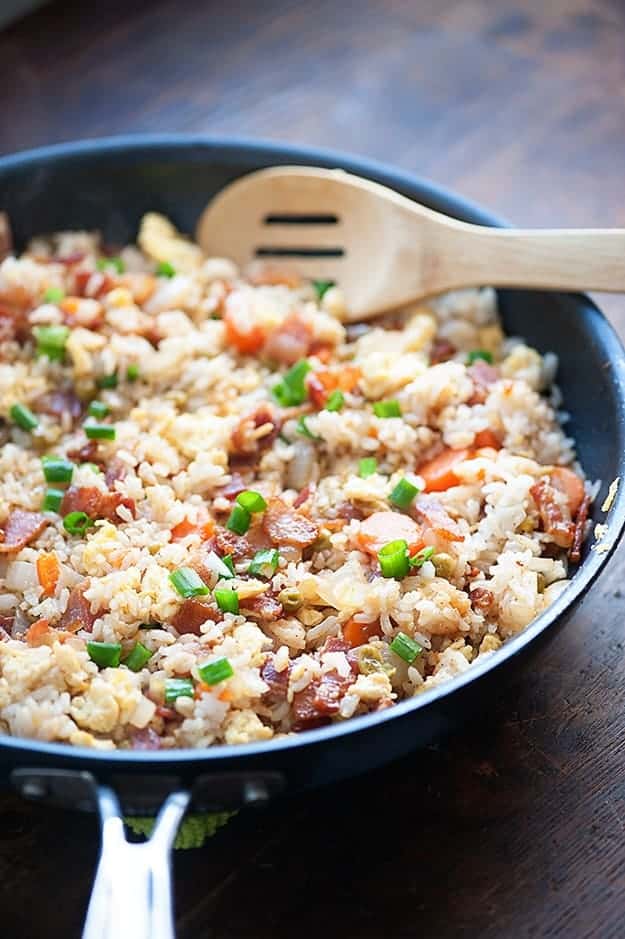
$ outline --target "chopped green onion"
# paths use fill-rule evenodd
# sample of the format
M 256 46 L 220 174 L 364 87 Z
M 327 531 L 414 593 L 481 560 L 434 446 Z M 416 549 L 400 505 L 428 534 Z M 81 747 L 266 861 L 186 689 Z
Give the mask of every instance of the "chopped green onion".
M 198 673 L 203 682 L 210 686 L 215 685 L 231 677 L 234 673 L 232 666 L 227 658 L 221 658 L 212 662 L 208 662 L 198 667 Z
M 409 570 L 408 549 L 406 540 L 396 540 L 386 544 L 378 553 L 378 558 L 381 570 L 383 576 L 389 578 L 400 578 L 405 577 Z
M 410 567 L 420 567 L 434 555 L 434 546 L 429 546 L 422 549 L 415 555 L 409 558 Z
M 62 501 L 64 497 L 64 491 L 55 488 L 51 488 L 46 491 L 42 504 L 42 511 L 49 511 L 58 513 L 60 509 Z
M 226 523 L 226 527 L 237 534 L 242 535 L 246 533 L 249 528 L 251 521 L 251 516 L 249 511 L 240 504 L 235 503 L 232 509 L 229 517 Z
M 74 511 L 67 514 L 63 520 L 63 525 L 66 531 L 71 534 L 80 536 L 84 535 L 88 528 L 94 524 L 91 518 L 84 511 Z
M 65 296 L 64 291 L 60 287 L 56 287 L 52 286 L 47 289 L 44 294 L 43 298 L 44 302 L 48 303 L 57 304 L 63 300 Z
M 71 482 L 74 468 L 74 464 L 67 460 L 59 457 L 49 456 L 43 456 L 42 463 L 44 476 L 47 482 L 52 483 L 67 483 Z
M 232 555 L 228 554 L 221 559 L 230 572 L 233 577 L 235 574 L 235 569 Z
M 139 377 L 140 372 L 138 364 L 132 362 L 127 368 L 126 373 L 126 377 L 129 382 L 135 382 Z
M 83 428 L 87 437 L 90 439 L 98 439 L 115 440 L 116 432 L 114 425 L 100 424 L 84 424 Z
M 304 436 L 309 439 L 316 441 L 322 439 L 317 435 L 313 434 L 308 427 L 305 416 L 299 416 L 296 426 L 296 432 Z
M 96 265 L 98 270 L 103 271 L 109 267 L 113 267 L 119 275 L 125 271 L 125 265 L 123 261 L 120 257 L 104 257 L 97 260 Z
M 380 418 L 390 418 L 401 417 L 401 411 L 399 403 L 393 399 L 388 399 L 390 400 L 375 402 L 373 405 L 373 411 L 376 416 Z
M 236 590 L 224 589 L 215 589 L 213 596 L 219 608 L 222 612 L 228 612 L 237 615 L 239 612 L 239 598 Z
M 162 261 L 157 264 L 156 271 L 156 275 L 170 278 L 176 276 L 176 271 L 173 265 L 166 261 Z
M 407 509 L 419 492 L 418 488 L 403 477 L 393 489 L 389 498 L 391 503 L 400 508 Z
M 251 490 L 245 490 L 236 497 L 236 502 L 250 513 L 256 513 L 264 511 L 267 507 L 266 501 L 259 492 Z
M 110 407 L 105 403 L 97 400 L 90 401 L 88 408 L 88 413 L 89 415 L 98 419 L 102 419 L 108 415 L 110 411 Z
M 331 287 L 335 285 L 335 282 L 331 280 L 312 280 L 312 284 L 317 294 L 318 299 L 322 300 L 324 295 Z
M 101 376 L 96 379 L 96 384 L 99 388 L 104 389 L 113 389 L 117 388 L 118 384 L 118 377 L 115 372 L 108 375 Z
M 171 704 L 175 702 L 178 697 L 194 697 L 194 685 L 192 680 L 187 678 L 169 678 L 165 680 L 164 699 L 167 704 Z
M 483 360 L 492 365 L 493 359 L 492 353 L 487 350 L 480 349 L 476 349 L 469 352 L 467 358 L 467 364 L 469 365 L 473 364 L 476 360 Z
M 279 553 L 277 549 L 261 549 L 255 553 L 254 557 L 249 566 L 248 573 L 252 576 L 261 576 L 269 578 L 276 572 L 279 562 Z
M 188 567 L 182 567 L 170 573 L 169 577 L 170 581 L 179 594 L 185 598 L 189 598 L 209 594 L 209 589 L 196 571 Z
M 369 477 L 377 472 L 377 459 L 374 457 L 366 457 L 359 460 L 359 476 L 364 479 Z
M 414 640 L 403 632 L 399 632 L 390 644 L 390 649 L 401 658 L 409 664 L 413 662 L 422 651 L 422 647 Z
M 86 645 L 88 654 L 92 661 L 96 663 L 101 668 L 119 666 L 122 648 L 121 643 L 115 643 L 95 641 L 88 641 Z
M 46 356 L 52 361 L 62 361 L 64 357 L 66 344 L 70 333 L 69 327 L 62 325 L 35 326 L 33 332 L 36 342 L 36 352 L 37 356 Z
M 125 658 L 123 662 L 132 672 L 139 672 L 144 667 L 152 656 L 153 653 L 148 650 L 141 642 L 136 642 L 130 653 Z
M 280 382 L 275 385 L 272 390 L 274 395 L 280 404 L 285 407 L 301 405 L 307 398 L 308 394 L 305 382 L 306 376 L 311 369 L 310 363 L 305 359 L 301 359 L 296 363 L 285 373 Z
M 39 422 L 38 419 L 27 406 L 16 402 L 10 409 L 10 416 L 14 423 L 18 425 L 22 429 L 26 431 L 31 431 L 38 427 Z
M 343 391 L 337 389 L 331 393 L 328 398 L 325 405 L 325 410 L 333 412 L 337 412 L 341 410 L 345 402 Z

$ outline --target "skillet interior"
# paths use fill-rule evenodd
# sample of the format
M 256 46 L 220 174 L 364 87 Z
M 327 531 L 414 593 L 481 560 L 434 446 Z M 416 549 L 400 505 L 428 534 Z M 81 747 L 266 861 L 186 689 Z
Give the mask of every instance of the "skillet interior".
M 501 221 L 461 199 L 416 178 L 367 161 L 328 152 L 247 141 L 219 140 L 179 136 L 138 136 L 56 146 L 0 159 L 0 205 L 11 217 L 18 248 L 33 234 L 72 227 L 101 228 L 109 241 L 125 242 L 134 239 L 139 218 L 148 209 L 168 214 L 182 230 L 191 231 L 208 199 L 229 181 L 256 168 L 283 163 L 304 163 L 345 169 L 380 182 L 432 208 L 468 221 L 497 226 Z M 107 753 L 13 738 L 0 738 L 0 760 L 6 766 L 41 765 L 90 769 L 100 777 L 147 773 L 175 774 L 187 779 L 200 773 L 263 769 L 280 770 L 293 785 L 312 785 L 368 769 L 429 742 L 461 721 L 471 708 L 495 692 L 499 683 L 507 680 L 510 667 L 518 665 L 565 621 L 609 556 L 589 551 L 587 546 L 584 561 L 566 592 L 537 620 L 496 655 L 474 667 L 459 680 L 382 712 L 272 743 L 221 747 L 206 751 L 120 752 Z M 499 294 L 506 332 L 523 335 L 540 351 L 555 350 L 560 358 L 559 382 L 572 418 L 568 427 L 576 439 L 581 461 L 591 479 L 602 479 L 602 488 L 594 509 L 595 520 L 603 519 L 598 510 L 612 478 L 625 475 L 625 361 L 622 346 L 600 311 L 584 296 L 506 291 Z M 606 544 L 615 545 L 625 522 L 625 495 L 620 490 L 610 516 Z

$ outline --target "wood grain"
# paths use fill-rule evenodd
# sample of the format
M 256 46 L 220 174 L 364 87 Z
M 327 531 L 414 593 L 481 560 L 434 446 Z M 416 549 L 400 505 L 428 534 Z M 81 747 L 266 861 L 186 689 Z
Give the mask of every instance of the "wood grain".
M 625 112 L 624 5 L 618 0 L 442 0 L 429 4 L 405 0 L 231 1 L 226 4 L 184 0 L 120 0 L 88 5 L 76 1 L 52 4 L 0 35 L 1 152 L 77 137 L 132 131 L 178 130 L 265 136 L 359 151 L 432 177 L 528 227 L 625 226 L 625 175 L 623 171 Z M 518 684 L 492 703 L 492 710 L 454 739 L 362 779 L 240 817 L 203 849 L 176 856 L 176 893 L 180 939 L 280 939 L 412 937 L 622 937 L 625 917 L 625 653 L 622 549 L 571 622 Z M 26 806 L 11 795 L 0 797 L 0 898 L 3 933 L 51 939 L 78 935 L 96 855 L 96 825 L 91 818 Z M 623 299 L 611 298 L 607 310 L 621 331 L 625 326 Z

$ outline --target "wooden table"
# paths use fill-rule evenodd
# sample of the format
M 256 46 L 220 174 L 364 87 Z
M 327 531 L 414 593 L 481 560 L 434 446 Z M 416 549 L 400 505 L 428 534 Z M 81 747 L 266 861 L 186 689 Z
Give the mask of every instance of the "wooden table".
M 620 0 L 435 0 L 330 0 L 203 3 L 198 0 L 139 0 L 90 4 L 54 3 L 0 36 L 1 148 L 3 152 L 66 139 L 123 132 L 172 130 L 265 136 L 359 151 L 431 177 L 526 225 L 625 225 L 625 58 L 623 54 L 625 7 Z M 625 785 L 622 778 L 625 743 L 625 640 L 621 550 L 570 624 L 524 677 L 458 738 L 367 777 L 238 819 L 202 850 L 177 854 L 175 868 L 179 936 L 183 939 L 210 939 L 414 936 L 608 937 L 625 935 Z M 96 855 L 98 834 L 93 819 L 26 805 L 9 795 L 0 797 L 0 878 L 2 935 L 65 938 L 78 935 Z M 605 306 L 616 323 L 625 328 L 625 305 L 614 298 Z

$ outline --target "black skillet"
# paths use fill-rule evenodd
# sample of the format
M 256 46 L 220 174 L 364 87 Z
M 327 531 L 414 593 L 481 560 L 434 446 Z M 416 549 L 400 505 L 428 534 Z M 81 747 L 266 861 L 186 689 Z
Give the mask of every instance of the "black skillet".
M 508 682 L 510 670 L 526 662 L 569 617 L 611 553 L 590 551 L 587 545 L 584 559 L 565 592 L 528 629 L 455 681 L 385 711 L 271 743 L 159 752 L 117 751 L 110 753 L 9 737 L 0 738 L 0 778 L 11 783 L 27 798 L 100 811 L 103 824 L 103 851 L 84 935 L 161 939 L 173 935 L 169 889 L 168 854 L 176 828 L 190 799 L 197 808 L 216 809 L 264 801 L 290 789 L 316 786 L 371 769 L 441 737 Z M 100 228 L 111 243 L 133 241 L 141 215 L 150 209 L 169 215 L 181 230 L 193 232 L 199 215 L 213 194 L 236 177 L 264 166 L 299 163 L 344 169 L 379 182 L 438 211 L 471 222 L 488 225 L 503 224 L 487 212 L 416 177 L 366 160 L 325 151 L 248 141 L 163 135 L 115 138 L 56 146 L 0 158 L 0 208 L 10 215 L 18 248 L 32 235 L 61 229 Z M 572 419 L 566 429 L 576 438 L 579 456 L 589 478 L 602 480 L 592 518 L 604 521 L 599 508 L 614 477 L 625 477 L 625 361 L 622 345 L 603 315 L 586 296 L 504 291 L 499 296 L 506 332 L 521 335 L 540 351 L 556 351 L 561 362 L 558 377 Z M 157 835 L 148 845 L 127 845 L 123 836 L 120 803 L 125 811 L 152 812 L 166 800 Z M 625 496 L 619 487 L 603 543 L 613 549 L 625 523 Z

